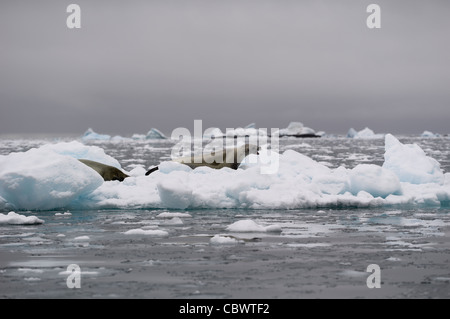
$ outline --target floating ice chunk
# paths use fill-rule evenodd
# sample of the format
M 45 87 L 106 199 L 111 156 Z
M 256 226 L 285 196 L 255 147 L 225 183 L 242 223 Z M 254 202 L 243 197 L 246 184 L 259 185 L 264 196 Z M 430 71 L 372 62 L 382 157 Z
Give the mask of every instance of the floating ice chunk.
M 227 236 L 215 235 L 210 239 L 210 243 L 213 245 L 234 245 L 238 243 L 238 240 L 232 237 Z
M 168 232 L 163 230 L 155 229 L 146 229 L 138 228 L 136 229 L 132 229 L 125 232 L 122 234 L 129 235 L 143 235 L 148 236 L 163 237 L 168 236 Z
M 95 132 L 92 128 L 90 128 L 83 134 L 82 139 L 84 141 L 103 140 L 108 140 L 112 137 L 109 135 L 103 134 L 99 134 Z
M 67 211 L 63 213 L 55 213 L 55 216 L 71 216 L 72 214 L 68 211 Z
M 387 134 L 385 138 L 385 153 L 384 155 L 385 161 L 382 167 L 390 170 L 396 174 L 401 182 L 405 182 L 413 184 L 418 184 L 435 183 L 441 185 L 444 183 L 445 178 L 443 173 L 440 168 L 440 164 L 434 159 L 426 155 L 424 151 L 416 144 L 403 144 L 391 134 Z
M 80 236 L 76 237 L 72 240 L 79 241 L 89 241 L 90 239 L 90 237 L 88 236 Z
M 360 131 L 356 131 L 354 128 L 350 128 L 347 134 L 348 139 L 349 138 L 361 139 L 365 139 L 374 138 L 372 139 L 379 138 L 383 138 L 384 136 L 384 134 L 375 134 L 374 131 L 367 127 L 366 128 Z
M 350 128 L 348 132 L 347 133 L 347 138 L 354 138 L 358 133 L 354 128 Z
M 45 222 L 44 221 L 35 216 L 27 216 L 18 214 L 14 212 L 10 212 L 6 215 L 0 213 L 0 225 L 29 225 L 42 224 Z
M 151 128 L 147 134 L 145 138 L 148 139 L 167 139 L 167 138 L 162 132 L 155 128 Z
M 299 137 L 304 136 L 317 136 L 315 130 L 311 129 L 313 128 L 306 127 L 300 122 L 290 122 L 290 123 L 287 128 L 283 128 L 275 132 L 281 137 L 286 136 L 295 136 Z
M 421 135 L 421 137 L 427 137 L 425 138 L 436 137 L 440 137 L 440 134 L 437 134 L 436 132 L 436 134 L 430 131 L 425 130 Z
M 400 195 L 402 192 L 400 182 L 397 176 L 392 171 L 373 164 L 360 164 L 350 171 L 350 191 L 355 195 L 362 191 L 368 192 L 374 197 L 385 197 L 391 194 L 395 194 Z
M 226 227 L 227 232 L 228 231 L 235 232 L 280 232 L 282 231 L 280 226 L 276 225 L 264 226 L 258 224 L 252 220 L 240 220 Z
M 66 155 L 61 155 L 52 150 L 55 146 L 44 146 L 38 149 L 32 149 L 26 152 L 16 153 L 12 153 L 6 156 L 0 156 L 0 196 L 16 209 L 31 210 L 45 210 L 66 207 L 73 201 L 81 197 L 90 193 L 102 184 L 103 180 L 99 174 L 74 158 Z

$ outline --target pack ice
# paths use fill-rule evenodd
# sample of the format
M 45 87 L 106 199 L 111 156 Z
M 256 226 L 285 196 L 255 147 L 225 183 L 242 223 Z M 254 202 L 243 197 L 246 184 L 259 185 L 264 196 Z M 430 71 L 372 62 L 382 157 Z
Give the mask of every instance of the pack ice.
M 428 155 L 416 144 L 404 144 L 388 133 L 385 137 L 384 165 L 362 164 L 350 169 L 342 166 L 333 170 L 292 149 L 278 155 L 278 169 L 271 174 L 261 174 L 262 168 L 268 165 L 266 161 L 245 161 L 238 170 L 225 169 L 217 170 L 204 167 L 193 170 L 182 164 L 168 162 L 160 164 L 160 170 L 150 175 L 135 174 L 121 182 L 104 182 L 98 174 L 75 159 L 87 158 L 120 168 L 120 164 L 97 146 L 88 146 L 77 142 L 50 144 L 21 153 L 13 153 L 0 157 L 0 210 L 48 210 L 60 208 L 73 209 L 91 209 L 114 208 L 124 209 L 147 208 L 189 209 L 210 208 L 287 209 L 330 207 L 419 206 L 438 206 L 450 202 L 450 175 L 442 172 L 439 163 Z

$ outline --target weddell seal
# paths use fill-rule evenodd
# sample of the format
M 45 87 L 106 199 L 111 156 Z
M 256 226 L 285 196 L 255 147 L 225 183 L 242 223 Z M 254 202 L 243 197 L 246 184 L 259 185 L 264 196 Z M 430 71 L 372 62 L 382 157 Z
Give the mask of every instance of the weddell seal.
M 120 170 L 115 167 L 104 164 L 97 162 L 85 159 L 79 159 L 79 161 L 93 169 L 97 172 L 103 177 L 104 181 L 114 181 L 116 180 L 121 182 L 126 178 L 130 176 L 124 173 Z
M 220 151 L 209 153 L 211 154 L 194 155 L 185 157 L 177 158 L 171 161 L 184 164 L 194 169 L 198 167 L 206 166 L 212 168 L 216 169 L 220 169 L 226 167 L 236 170 L 245 157 L 251 154 L 259 154 L 258 152 L 260 148 L 256 145 L 252 144 L 245 144 L 238 147 L 224 149 Z M 147 171 L 145 175 L 147 176 L 153 172 L 159 169 L 157 165 Z

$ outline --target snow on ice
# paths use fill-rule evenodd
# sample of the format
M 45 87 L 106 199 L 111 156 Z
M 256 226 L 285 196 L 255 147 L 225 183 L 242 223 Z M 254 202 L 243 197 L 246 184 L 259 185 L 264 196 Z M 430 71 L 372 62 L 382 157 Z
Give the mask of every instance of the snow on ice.
M 252 220 L 240 220 L 228 226 L 227 226 L 226 230 L 232 232 L 280 232 L 282 231 L 280 226 L 276 225 L 263 226 L 257 223 Z
M 210 208 L 279 209 L 351 207 L 441 205 L 450 202 L 450 174 L 442 171 L 438 161 L 428 156 L 417 144 L 404 144 L 388 133 L 385 137 L 384 165 L 361 164 L 352 168 L 340 167 L 333 169 L 291 149 L 285 151 L 278 157 L 278 169 L 272 174 L 261 174 L 261 169 L 268 163 L 262 162 L 242 165 L 238 170 L 201 168 L 193 170 L 182 164 L 167 162 L 160 164 L 160 170 L 148 176 L 135 174 L 121 182 L 104 182 L 97 173 L 75 159 L 83 157 L 120 168 L 119 163 L 98 147 L 77 142 L 50 144 L 24 152 L 0 156 L 0 211 L 19 210 L 85 209 L 117 208 L 121 209 L 150 208 L 187 209 Z M 135 233 L 152 233 L 139 230 Z
M 35 216 L 27 216 L 18 214 L 14 212 L 9 212 L 9 213 L 5 215 L 0 213 L 0 225 L 31 225 L 40 224 L 44 223 L 44 221 Z

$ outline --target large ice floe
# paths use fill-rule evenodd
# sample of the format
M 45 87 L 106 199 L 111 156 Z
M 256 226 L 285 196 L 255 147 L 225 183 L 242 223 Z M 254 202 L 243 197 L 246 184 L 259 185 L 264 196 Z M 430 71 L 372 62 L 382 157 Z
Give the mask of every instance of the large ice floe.
M 97 146 L 87 145 L 77 142 L 49 144 L 27 151 L 0 156 L 0 211 L 21 210 L 84 209 L 116 208 L 121 209 L 156 208 L 181 209 L 221 208 L 268 209 L 288 209 L 330 207 L 419 206 L 437 206 L 450 204 L 450 174 L 442 171 L 438 162 L 429 156 L 416 144 L 403 144 L 391 134 L 385 136 L 385 160 L 382 166 L 371 164 L 360 164 L 352 168 L 341 167 L 330 168 L 294 150 L 287 150 L 278 156 L 277 169 L 263 175 L 263 168 L 271 164 L 265 161 L 264 153 L 258 156 L 250 155 L 238 170 L 224 168 L 219 170 L 203 167 L 193 170 L 182 164 L 171 162 L 162 162 L 159 171 L 145 177 L 143 167 L 133 170 L 130 177 L 121 182 L 116 181 L 106 182 L 93 170 L 80 162 L 76 158 L 90 159 L 120 168 L 120 164 Z

